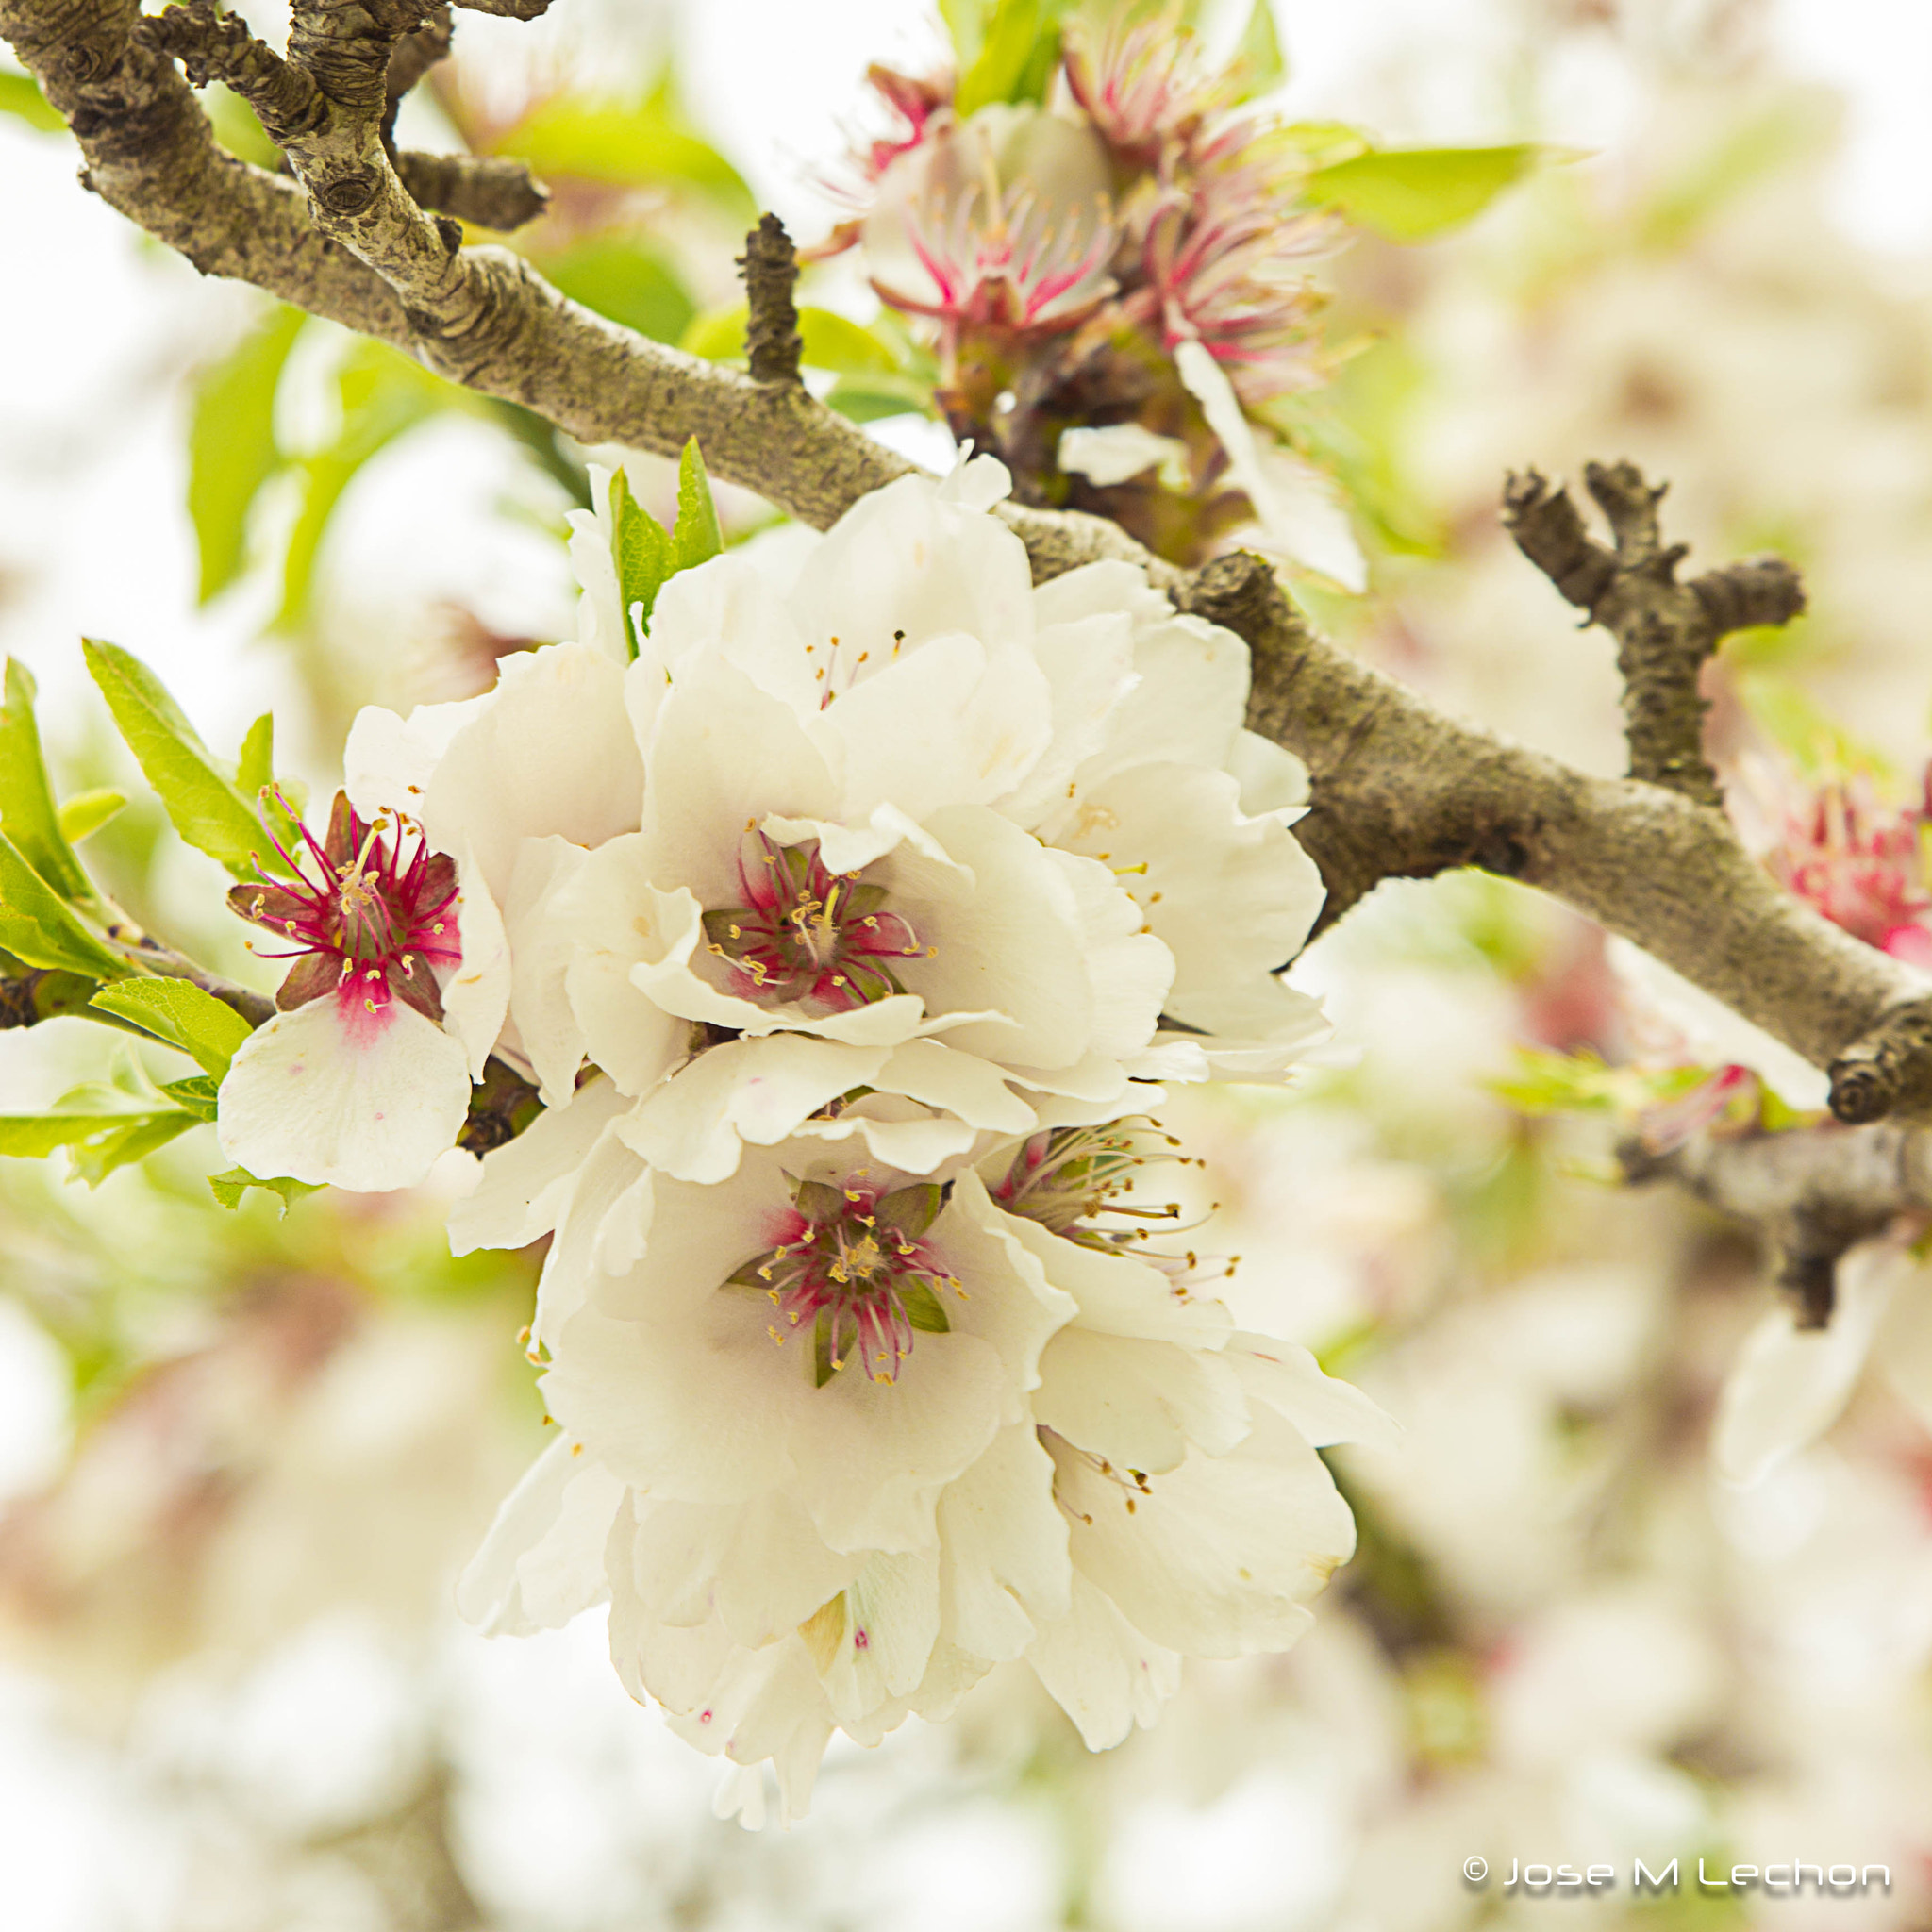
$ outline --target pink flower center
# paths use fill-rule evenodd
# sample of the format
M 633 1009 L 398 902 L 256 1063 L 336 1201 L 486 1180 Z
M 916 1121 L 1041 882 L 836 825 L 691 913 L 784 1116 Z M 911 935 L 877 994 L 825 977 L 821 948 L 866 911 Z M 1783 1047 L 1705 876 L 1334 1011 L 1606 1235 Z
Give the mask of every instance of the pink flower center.
M 915 1331 L 946 1332 L 951 1325 L 940 1299 L 940 1290 L 966 1292 L 924 1238 L 943 1205 L 943 1190 L 936 1183 L 918 1184 L 885 1193 L 857 1176 L 841 1186 L 804 1180 L 794 1184 L 795 1208 L 786 1215 L 777 1245 L 748 1261 L 729 1278 L 729 1285 L 763 1291 L 781 1316 L 767 1331 L 782 1346 L 795 1334 L 812 1337 L 816 1383 L 821 1387 L 854 1358 L 874 1381 L 892 1382 L 911 1349 Z
M 228 901 L 235 913 L 291 942 L 288 950 L 263 956 L 296 959 L 276 999 L 284 1011 L 333 991 L 348 1012 L 380 1017 L 397 996 L 431 1019 L 441 1019 L 441 1006 L 434 968 L 456 965 L 461 958 L 454 911 L 458 881 L 453 858 L 430 851 L 421 826 L 398 814 L 363 823 L 338 792 L 325 839 L 320 844 L 304 826 L 300 857 L 276 844 L 296 876 L 294 883 L 268 878 L 232 888 Z
M 823 863 L 817 840 L 781 846 L 759 829 L 746 830 L 738 867 L 745 904 L 704 914 L 708 953 L 730 963 L 736 991 L 760 1004 L 795 1004 L 818 1015 L 846 1011 L 904 991 L 892 962 L 931 956 L 904 917 L 885 909 L 885 888 L 860 882 L 858 874 L 834 874 Z

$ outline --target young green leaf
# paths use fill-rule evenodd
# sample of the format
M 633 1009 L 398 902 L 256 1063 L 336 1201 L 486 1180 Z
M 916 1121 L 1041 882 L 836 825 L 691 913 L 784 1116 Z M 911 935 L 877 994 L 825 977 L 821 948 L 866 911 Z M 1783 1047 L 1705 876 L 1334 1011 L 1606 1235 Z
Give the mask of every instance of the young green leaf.
M 171 977 L 142 977 L 124 980 L 95 995 L 91 1005 L 136 1024 L 154 1037 L 191 1055 L 208 1074 L 218 1080 L 225 1075 L 233 1054 L 252 1031 L 248 1022 L 227 1005 L 191 981 Z
M 57 815 L 60 832 L 70 845 L 77 844 L 112 820 L 127 803 L 125 794 L 111 788 L 98 788 L 71 795 L 59 805 Z
M 635 658 L 641 642 L 637 626 L 647 632 L 657 594 L 676 568 L 673 561 L 673 541 L 659 524 L 637 503 L 622 468 L 613 475 L 609 487 L 609 505 L 614 533 L 613 557 L 625 620 L 626 641 L 630 656 Z M 632 607 L 640 607 L 634 620 Z
M 202 372 L 194 383 L 190 418 L 188 507 L 196 535 L 200 560 L 199 601 L 206 604 L 240 575 L 245 558 L 247 515 L 265 483 L 284 463 L 274 434 L 274 400 L 287 358 L 306 318 L 301 309 L 281 305 L 227 356 Z
M 118 979 L 133 971 L 125 959 L 108 949 L 62 899 L 48 887 L 9 839 L 0 832 L 0 946 L 29 966 L 75 972 L 93 979 Z
M 283 871 L 258 817 L 151 670 L 125 651 L 95 640 L 83 640 L 83 656 L 122 733 L 183 840 L 215 858 L 237 877 L 253 877 L 258 861 Z
M 214 1075 L 201 1074 L 163 1084 L 160 1091 L 184 1110 L 205 1123 L 212 1123 L 217 1119 L 219 1081 Z
M 691 568 L 720 554 L 724 546 L 706 472 L 695 436 L 687 441 L 680 458 L 677 517 L 672 540 L 675 572 Z
M 1272 0 L 1254 0 L 1248 21 L 1235 53 L 1235 64 L 1241 86 L 1241 99 L 1250 99 L 1279 88 L 1287 78 L 1287 66 L 1281 47 Z
M 385 343 L 362 341 L 347 354 L 338 376 L 342 423 L 334 442 L 304 459 L 299 466 L 301 503 L 284 558 L 282 604 L 274 622 L 278 630 L 295 629 L 306 619 L 322 543 L 341 500 L 363 467 L 398 437 L 430 416 L 446 409 L 484 411 L 489 406 L 471 392 L 434 375 Z
M 34 714 L 35 686 L 25 667 L 9 658 L 5 668 L 4 702 L 0 702 L 0 827 L 39 876 L 60 897 L 84 901 L 93 898 L 92 889 L 63 834 L 47 778 Z
M 1059 58 L 1061 19 L 1066 9 L 1065 0 L 997 0 L 975 57 L 962 74 L 956 97 L 955 108 L 960 119 L 990 104 L 1043 100 Z
M 694 299 L 671 263 L 660 253 L 632 239 L 608 234 L 588 237 L 541 263 L 552 283 L 570 298 L 656 341 L 678 343 L 697 311 Z
M 200 1123 L 195 1114 L 173 1108 L 132 1111 L 58 1111 L 42 1116 L 0 1116 L 0 1156 L 37 1158 L 64 1148 L 71 1154 L 75 1174 L 93 1187 L 117 1168 L 140 1159 Z
M 16 116 L 36 129 L 52 132 L 65 129 L 67 123 L 42 94 L 36 80 L 29 74 L 0 73 L 0 111 Z
M 1542 160 L 1555 158 L 1552 151 L 1536 144 L 1521 143 L 1507 146 L 1371 151 L 1317 170 L 1307 178 L 1304 192 L 1315 205 L 1338 209 L 1355 223 L 1401 243 L 1429 240 L 1476 216 L 1501 192 Z
M 552 94 L 494 143 L 493 152 L 522 158 L 542 177 L 567 175 L 623 187 L 681 185 L 706 195 L 738 225 L 755 218 L 758 207 L 745 182 L 722 153 L 691 131 L 666 77 L 653 92 L 636 100 L 599 100 L 568 93 Z
M 292 1201 L 318 1191 L 317 1186 L 286 1177 L 258 1177 L 238 1166 L 223 1174 L 208 1175 L 208 1185 L 218 1203 L 230 1211 L 237 1209 L 249 1189 L 259 1189 L 276 1195 L 280 1201 L 280 1212 L 285 1217 Z

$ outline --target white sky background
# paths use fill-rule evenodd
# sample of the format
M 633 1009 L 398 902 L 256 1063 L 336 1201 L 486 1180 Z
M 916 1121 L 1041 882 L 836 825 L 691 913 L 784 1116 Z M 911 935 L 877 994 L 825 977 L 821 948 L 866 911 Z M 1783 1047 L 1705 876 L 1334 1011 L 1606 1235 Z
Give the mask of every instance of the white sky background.
M 181 402 L 172 373 L 192 346 L 222 341 L 250 310 L 245 297 L 163 262 L 116 215 L 75 186 L 72 150 L 0 119 L 0 241 L 15 263 L 0 293 L 0 649 L 20 656 L 39 675 L 60 740 L 79 739 L 92 693 L 79 669 L 78 635 L 106 635 L 154 661 L 212 742 L 226 747 L 289 687 L 283 652 L 253 641 L 261 602 L 230 597 L 206 612 L 193 608 L 193 547 L 185 514 Z M 674 8 L 690 102 L 761 196 L 805 235 L 825 225 L 825 205 L 799 180 L 802 163 L 835 153 L 869 60 L 921 64 L 934 34 L 919 0 L 687 0 Z M 1513 0 L 1276 0 L 1294 77 L 1283 106 L 1296 115 L 1369 119 L 1391 141 L 1510 139 L 1494 58 Z M 1910 262 L 1932 258 L 1932 0 L 1774 0 L 1774 28 L 1791 70 L 1845 91 L 1848 134 L 1831 191 L 1834 212 L 1853 238 Z M 0 1813 L 23 1825 L 8 1861 L 9 1904 L 26 1926 L 92 1926 L 83 1849 L 98 1841 L 105 1772 L 24 1735 L 16 1686 L 0 1681 L 0 1732 L 14 1726 L 14 1743 L 0 1747 Z M 414 589 L 443 581 L 508 620 L 562 593 L 526 557 L 502 555 L 475 533 L 503 527 L 485 513 L 502 479 L 448 447 L 433 470 L 393 468 L 389 491 L 417 490 L 384 562 Z M 36 1338 L 0 1324 L 0 1498 L 42 1478 L 65 1421 L 46 1397 L 58 1374 Z M 1608 148 L 1626 136 L 1634 102 L 1624 72 L 1607 57 L 1555 77 L 1565 124 L 1539 131 L 1577 145 Z M 48 1075 L 10 1035 L 0 1041 L 0 1112 L 43 1104 Z M 527 35 L 534 30 L 464 16 L 463 34 Z M 357 509 L 359 527 L 378 529 L 395 506 L 370 500 Z M 1186 1862 L 1187 1846 L 1156 1836 L 1164 1857 Z M 642 0 L 583 0 L 611 12 Z M 1667 21 L 1672 0 L 1639 0 Z

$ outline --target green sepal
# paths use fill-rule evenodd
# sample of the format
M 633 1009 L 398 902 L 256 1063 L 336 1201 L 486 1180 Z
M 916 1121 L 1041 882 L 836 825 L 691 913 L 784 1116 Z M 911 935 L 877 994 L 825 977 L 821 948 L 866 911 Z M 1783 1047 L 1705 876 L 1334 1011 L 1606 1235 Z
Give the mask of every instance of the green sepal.
M 800 1213 L 812 1224 L 820 1225 L 836 1221 L 843 1216 L 847 1205 L 841 1190 L 828 1184 L 807 1179 L 794 1182 L 793 1198 Z
M 895 1291 L 910 1325 L 917 1331 L 930 1333 L 950 1333 L 950 1321 L 941 1303 L 927 1284 L 915 1278 L 907 1278 L 895 1284 Z
M 108 642 L 84 639 L 83 655 L 122 734 L 183 840 L 214 858 L 238 878 L 254 878 L 258 865 L 285 873 L 289 870 L 273 849 L 260 820 L 224 764 L 213 757 L 154 672 L 130 654 Z
M 977 53 L 961 74 L 954 107 L 961 121 L 981 107 L 997 103 L 1041 102 L 1058 64 L 1060 50 L 1060 21 L 1066 9 L 1065 0 L 998 0 L 986 22 Z
M 908 1241 L 916 1241 L 930 1228 L 944 1204 L 945 1191 L 941 1184 L 927 1182 L 897 1190 L 879 1200 L 875 1212 L 878 1224 Z
M 28 966 L 69 971 L 95 979 L 117 980 L 134 971 L 128 962 L 99 941 L 77 914 L 44 882 L 11 841 L 0 832 L 0 945 Z
M 258 1177 L 240 1166 L 222 1174 L 208 1176 L 208 1186 L 219 1205 L 231 1211 L 237 1210 L 249 1189 L 260 1189 L 278 1196 L 281 1215 L 285 1217 L 291 1205 L 299 1198 L 320 1191 L 318 1186 L 287 1177 Z
M 233 1054 L 254 1030 L 238 1011 L 191 981 L 173 977 L 145 977 L 125 980 L 96 994 L 90 1005 L 130 1022 L 164 1042 L 189 1054 L 216 1082 L 226 1075 Z
M 815 1319 L 813 1332 L 814 1385 L 822 1389 L 844 1363 L 835 1358 L 835 1334 L 837 1320 L 833 1310 L 827 1307 L 820 1309 Z

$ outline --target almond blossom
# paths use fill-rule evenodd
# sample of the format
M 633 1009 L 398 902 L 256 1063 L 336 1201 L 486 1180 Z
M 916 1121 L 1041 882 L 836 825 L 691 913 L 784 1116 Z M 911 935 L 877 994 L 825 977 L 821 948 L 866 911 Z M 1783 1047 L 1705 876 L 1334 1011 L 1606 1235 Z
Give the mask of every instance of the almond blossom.
M 787 1816 L 803 1813 L 819 1759 L 834 1729 L 873 1743 L 912 1712 L 941 1718 L 995 1663 L 1025 1659 L 1095 1749 L 1153 1720 L 1188 1655 L 1230 1657 L 1287 1647 L 1309 1624 L 1307 1603 L 1353 1547 L 1353 1526 L 1314 1446 L 1387 1430 L 1378 1411 L 1296 1349 L 1234 1331 L 1224 1308 L 1190 1286 L 1184 1262 L 1155 1265 L 1102 1224 L 1120 1173 L 1143 1165 L 1145 1134 L 1127 1124 L 1001 1144 L 938 1182 L 809 1140 L 747 1155 L 731 1179 L 705 1187 L 641 1174 L 627 1247 L 610 1241 L 583 1274 L 579 1304 L 548 1328 L 543 1399 L 562 1432 L 502 1510 L 459 1594 L 466 1614 L 499 1631 L 546 1628 L 609 1595 L 613 1661 L 628 1689 L 665 1707 L 681 1736 L 743 1768 L 773 1762 Z M 757 1783 L 739 1784 L 733 1801 L 757 1813 Z
M 1000 465 L 980 458 L 942 484 L 909 477 L 864 500 L 785 572 L 730 554 L 672 578 L 655 604 L 648 653 L 623 676 L 643 789 L 641 818 L 588 851 L 527 842 L 509 942 L 518 1039 L 554 1108 L 566 1101 L 586 1060 L 632 1106 L 603 1126 L 661 1173 L 700 1183 L 728 1176 L 744 1143 L 770 1145 L 797 1132 L 861 1140 L 881 1158 L 918 1172 L 970 1150 L 980 1134 L 1027 1132 L 1054 1103 L 1118 1113 L 1137 1078 L 1281 1074 L 1323 1034 L 1318 1009 L 1274 976 L 1301 945 L 1322 900 L 1318 874 L 1287 828 L 1306 794 L 1300 767 L 1243 731 L 1248 654 L 1233 634 L 1176 613 L 1132 566 L 1096 564 L 1034 590 L 1024 546 L 990 510 L 1008 484 Z M 824 1110 L 861 1089 L 904 1104 L 842 1119 Z

